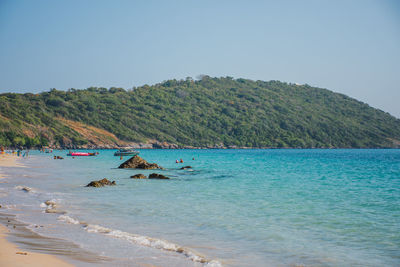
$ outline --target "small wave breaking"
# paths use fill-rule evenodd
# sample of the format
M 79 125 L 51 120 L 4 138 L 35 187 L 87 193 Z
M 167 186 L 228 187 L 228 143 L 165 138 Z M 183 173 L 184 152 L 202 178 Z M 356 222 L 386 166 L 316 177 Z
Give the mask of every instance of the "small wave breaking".
M 183 255 L 191 260 L 195 262 L 203 263 L 206 267 L 218 267 L 223 265 L 219 261 L 206 259 L 205 257 L 189 249 L 165 240 L 134 234 L 101 226 L 99 225 L 88 224 L 75 219 L 69 216 L 65 215 L 59 215 L 58 220 L 71 224 L 77 225 L 81 224 L 87 232 L 92 233 L 97 233 L 128 241 L 132 243 L 144 246 L 162 250 L 171 252 L 175 252 Z
M 66 215 L 61 215 L 57 218 L 61 221 L 63 221 L 70 224 L 74 224 L 77 225 L 81 223 L 79 221 L 72 218 Z

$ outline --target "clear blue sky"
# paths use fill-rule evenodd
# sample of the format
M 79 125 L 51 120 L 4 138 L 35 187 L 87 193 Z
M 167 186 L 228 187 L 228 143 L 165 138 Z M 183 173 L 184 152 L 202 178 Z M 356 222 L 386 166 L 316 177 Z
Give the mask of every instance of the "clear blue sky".
M 151 84 L 174 78 L 195 77 L 200 74 L 215 76 L 230 76 L 254 79 L 306 83 L 349 95 L 400 118 L 400 1 L 371 0 L 299 1 L 204 0 L 160 1 L 84 1 L 40 1 L 0 0 L 0 92 L 38 92 L 50 89 L 86 88 L 90 86 L 117 87 L 129 88 L 145 84 Z

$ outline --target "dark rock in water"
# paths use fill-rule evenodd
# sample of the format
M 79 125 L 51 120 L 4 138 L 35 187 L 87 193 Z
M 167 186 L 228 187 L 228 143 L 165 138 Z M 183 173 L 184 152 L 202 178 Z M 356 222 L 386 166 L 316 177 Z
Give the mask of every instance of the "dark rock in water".
M 86 187 L 102 187 L 106 185 L 116 185 L 115 181 L 112 181 L 112 182 L 105 178 L 104 179 L 96 181 L 93 181 L 89 183 Z
M 146 179 L 147 177 L 143 174 L 137 174 L 132 176 L 129 178 L 140 179 Z
M 140 157 L 136 155 L 126 161 L 119 166 L 118 168 L 124 168 L 143 169 L 163 169 L 162 167 L 154 163 L 148 163 L 147 161 Z
M 86 187 L 100 187 L 105 186 L 98 181 L 93 181 L 89 183 Z
M 160 174 L 154 173 L 153 173 L 149 175 L 149 179 L 170 179 L 170 178 Z
M 56 206 L 57 205 L 56 202 L 55 202 L 51 200 L 48 200 L 44 202 L 47 206 Z
M 189 169 L 193 168 L 190 166 L 185 166 L 179 169 L 181 169 L 182 170 Z

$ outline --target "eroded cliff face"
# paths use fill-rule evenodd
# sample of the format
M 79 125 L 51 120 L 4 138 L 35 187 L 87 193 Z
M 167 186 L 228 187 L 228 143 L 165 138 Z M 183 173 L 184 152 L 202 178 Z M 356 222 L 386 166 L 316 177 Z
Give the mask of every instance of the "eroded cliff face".
M 46 130 L 44 132 L 49 140 L 50 145 L 54 147 L 65 148 L 105 148 L 105 149 L 109 148 L 130 147 L 138 149 L 151 149 L 155 148 L 162 149 L 175 149 L 180 147 L 175 144 L 171 144 L 167 142 L 162 142 L 155 140 L 149 140 L 146 142 L 130 142 L 121 140 L 112 133 L 106 130 L 102 129 L 79 122 L 70 120 L 63 118 L 59 117 L 56 119 L 64 125 L 64 126 L 69 128 L 75 132 L 80 136 L 82 140 L 85 140 L 86 144 L 78 144 L 72 139 L 66 136 L 62 136 L 62 145 L 56 144 L 56 140 L 51 137 L 55 136 L 51 134 L 46 134 Z M 50 129 L 46 129 L 47 131 Z
M 85 144 L 78 145 L 79 147 L 84 148 L 98 147 L 99 148 L 111 148 L 125 146 L 127 145 L 127 143 L 119 139 L 113 134 L 103 129 L 97 128 L 93 126 L 87 125 L 83 123 L 65 119 L 60 117 L 61 118 L 56 118 L 66 126 L 70 128 L 74 131 L 78 133 L 83 139 L 88 142 Z M 69 138 L 64 138 L 63 143 L 65 147 L 76 146 L 73 141 Z

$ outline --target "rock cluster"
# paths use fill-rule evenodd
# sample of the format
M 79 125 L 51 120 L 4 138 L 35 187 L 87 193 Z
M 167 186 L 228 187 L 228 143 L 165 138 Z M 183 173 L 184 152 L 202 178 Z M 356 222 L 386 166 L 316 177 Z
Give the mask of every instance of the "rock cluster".
M 149 175 L 149 179 L 170 179 L 170 178 L 163 175 L 161 174 L 153 173 Z
M 155 141 L 152 143 L 152 147 L 158 149 L 177 149 L 180 147 L 176 144 L 164 142 Z
M 31 192 L 32 190 L 32 188 L 28 187 L 24 187 L 20 190 L 27 192 Z
M 163 168 L 155 163 L 149 163 L 145 160 L 137 155 L 129 159 L 120 165 L 118 168 L 124 168 L 143 169 L 163 169 Z
M 153 173 L 149 175 L 148 179 L 170 179 L 170 178 L 161 174 Z M 147 179 L 147 177 L 143 174 L 137 174 L 132 176 L 131 177 L 131 178 L 136 179 Z
M 92 181 L 85 187 L 102 187 L 106 185 L 116 185 L 115 181 L 110 181 L 106 178 L 96 181 Z
M 132 176 L 129 178 L 140 179 L 146 179 L 147 177 L 143 174 L 137 174 Z

